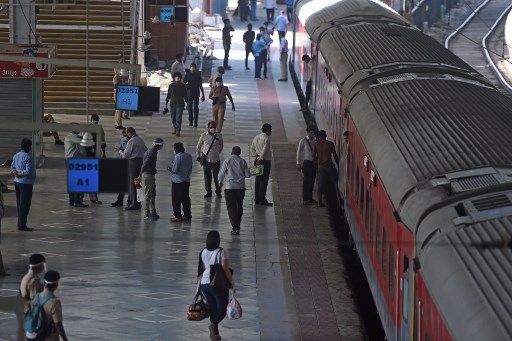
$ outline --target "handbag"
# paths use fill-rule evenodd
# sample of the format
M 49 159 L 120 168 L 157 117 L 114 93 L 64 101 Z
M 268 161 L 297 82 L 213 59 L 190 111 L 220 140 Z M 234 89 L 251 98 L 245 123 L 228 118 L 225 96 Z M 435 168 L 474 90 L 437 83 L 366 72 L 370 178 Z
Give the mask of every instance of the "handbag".
M 212 142 L 209 147 L 206 154 L 202 152 L 201 153 L 199 158 L 198 161 L 202 167 L 203 165 L 206 160 L 207 156 L 212 148 L 216 138 L 216 133 L 214 133 Z
M 236 298 L 235 299 L 235 294 L 233 291 L 232 297 L 226 309 L 226 317 L 230 320 L 234 319 L 238 319 L 242 317 L 242 308 L 240 304 Z
M 220 248 L 215 258 L 215 263 L 210 266 L 210 285 L 215 288 L 220 289 L 227 290 L 231 289 L 231 284 L 227 277 L 223 268 L 219 261 L 221 261 L 220 256 L 220 252 L 223 250 Z M 229 269 L 233 275 L 233 269 L 229 268 Z
M 189 305 L 187 316 L 187 319 L 193 321 L 200 321 L 210 316 L 208 307 L 205 296 L 198 287 L 196 295 L 194 297 L 192 304 Z
M 264 165 L 257 165 L 259 166 L 254 166 L 249 168 L 250 175 L 253 176 L 259 176 L 263 175 Z

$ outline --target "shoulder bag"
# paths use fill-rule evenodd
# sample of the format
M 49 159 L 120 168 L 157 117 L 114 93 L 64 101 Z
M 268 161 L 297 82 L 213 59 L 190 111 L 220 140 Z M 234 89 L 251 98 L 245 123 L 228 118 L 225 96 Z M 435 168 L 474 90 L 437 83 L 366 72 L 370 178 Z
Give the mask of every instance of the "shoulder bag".
M 215 288 L 220 289 L 227 290 L 231 289 L 231 284 L 227 277 L 223 268 L 221 264 L 221 260 L 220 255 L 222 248 L 220 248 L 215 257 L 215 263 L 210 266 L 210 285 Z M 233 269 L 230 268 L 231 274 L 233 274 Z
M 213 136 L 213 138 L 212 142 L 209 147 L 206 153 L 201 152 L 201 154 L 198 161 L 202 167 L 203 165 L 206 160 L 207 156 L 211 150 L 216 139 L 216 132 Z

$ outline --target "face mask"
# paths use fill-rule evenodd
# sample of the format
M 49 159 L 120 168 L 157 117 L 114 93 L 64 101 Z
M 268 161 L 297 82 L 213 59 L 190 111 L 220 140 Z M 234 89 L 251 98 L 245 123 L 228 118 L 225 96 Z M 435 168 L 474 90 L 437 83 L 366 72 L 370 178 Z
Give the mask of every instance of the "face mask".
M 178 82 L 182 79 L 180 77 L 176 77 L 174 78 L 175 82 Z
M 221 82 L 216 82 L 217 87 L 218 86 L 222 86 L 223 83 Z
M 217 128 L 209 128 L 208 130 L 211 134 L 215 133 L 215 129 Z
M 98 121 L 96 121 L 94 120 L 93 119 L 92 124 L 96 125 L 100 122 Z

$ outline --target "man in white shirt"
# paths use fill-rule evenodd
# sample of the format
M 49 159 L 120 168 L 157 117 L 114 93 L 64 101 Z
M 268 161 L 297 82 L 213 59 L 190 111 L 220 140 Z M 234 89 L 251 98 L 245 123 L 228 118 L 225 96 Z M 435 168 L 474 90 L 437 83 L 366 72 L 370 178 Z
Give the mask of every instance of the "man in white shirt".
M 276 0 L 264 0 L 264 6 L 266 10 L 267 21 L 270 22 L 272 22 L 274 18 L 275 12 L 275 8 L 277 8 L 277 5 Z
M 315 133 L 313 129 L 308 127 L 307 130 L 307 136 L 301 139 L 297 151 L 297 167 L 299 171 L 302 171 L 303 175 L 303 204 L 305 205 L 318 203 L 313 198 L 313 192 L 316 175 L 316 169 L 314 163 L 314 156 L 313 152 L 316 144 Z
M 176 59 L 174 63 L 172 64 L 171 69 L 171 75 L 173 75 L 177 72 L 180 72 L 183 78 L 186 75 L 185 66 L 183 62 L 184 55 L 182 53 L 178 53 L 176 56 Z
M 266 122 L 262 127 L 262 132 L 254 137 L 251 146 L 251 152 L 255 158 L 254 166 L 263 165 L 263 173 L 261 176 L 257 176 L 255 182 L 255 203 L 258 205 L 271 206 L 274 204 L 267 201 L 266 197 L 266 193 L 270 174 L 272 154 L 270 139 L 270 136 L 272 132 L 272 126 Z
M 284 82 L 288 81 L 287 76 L 287 71 L 288 49 L 288 42 L 286 38 L 285 37 L 285 33 L 280 31 L 279 33 L 280 41 L 280 60 L 281 74 L 281 79 L 277 80 L 279 81 L 284 81 Z
M 218 176 L 218 180 L 221 185 L 226 176 L 225 198 L 230 222 L 232 226 L 231 234 L 235 236 L 239 234 L 243 211 L 243 202 L 245 195 L 245 179 L 250 177 L 249 169 L 246 161 L 240 157 L 241 149 L 239 146 L 234 146 L 231 153 L 231 157 L 225 160 L 223 163 Z
M 221 186 L 219 185 L 218 176 L 220 168 L 220 154 L 223 149 L 223 139 L 221 134 L 216 131 L 216 123 L 213 121 L 209 121 L 207 127 L 207 131 L 202 133 L 199 138 L 196 148 L 196 160 L 200 162 L 202 154 L 206 156 L 203 165 L 203 169 L 206 193 L 204 197 L 207 198 L 212 197 L 212 190 L 211 186 L 212 178 L 212 173 L 216 190 L 215 191 L 217 198 L 222 198 L 221 190 Z

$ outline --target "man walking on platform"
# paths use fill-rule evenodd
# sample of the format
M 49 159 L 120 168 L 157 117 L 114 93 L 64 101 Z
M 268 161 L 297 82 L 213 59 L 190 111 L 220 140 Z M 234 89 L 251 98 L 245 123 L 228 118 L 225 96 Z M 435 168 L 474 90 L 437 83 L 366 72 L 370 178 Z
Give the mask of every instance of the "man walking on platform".
M 174 217 L 170 219 L 173 222 L 177 222 L 190 221 L 192 217 L 191 212 L 191 201 L 189 193 L 190 185 L 190 175 L 192 171 L 192 156 L 188 153 L 186 153 L 182 142 L 178 142 L 174 144 L 175 158 L 171 166 L 166 169 L 171 172 L 172 192 L 172 199 L 173 213 Z M 183 205 L 183 216 L 181 211 Z
M 212 86 L 215 86 L 215 80 L 219 77 L 221 77 L 222 78 L 225 72 L 224 68 L 221 66 L 220 65 L 217 69 L 216 73 L 210 78 L 208 82 L 210 86 L 210 89 L 214 87 Z
M 34 229 L 27 227 L 27 219 L 31 204 L 33 189 L 36 177 L 36 170 L 33 158 L 31 154 L 32 142 L 28 137 L 21 140 L 21 151 L 14 155 L 10 170 L 14 180 L 18 218 L 17 226 L 19 231 L 31 231 Z
M 255 60 L 255 73 L 254 78 L 264 80 L 261 76 L 261 69 L 264 62 L 266 66 L 266 46 L 264 41 L 263 40 L 262 35 L 261 33 L 256 35 L 256 40 L 253 44 L 252 48 Z M 266 68 L 265 71 L 266 73 Z
M 264 6 L 266 10 L 266 14 L 267 20 L 268 22 L 272 22 L 274 19 L 275 12 L 275 8 L 277 8 L 276 0 L 264 0 Z
M 222 35 L 224 51 L 224 58 L 223 65 L 224 69 L 229 70 L 231 70 L 231 66 L 228 65 L 229 54 L 230 50 L 231 42 L 231 32 L 235 31 L 235 29 L 231 26 L 230 21 L 229 19 L 224 19 L 224 26 L 222 30 Z
M 314 162 L 314 156 L 313 154 L 316 143 L 314 130 L 311 128 L 307 128 L 307 136 L 301 139 L 297 151 L 297 167 L 299 171 L 302 171 L 303 175 L 303 192 L 302 190 L 303 204 L 305 205 L 317 203 L 317 201 L 313 199 L 313 192 L 316 174 L 316 168 Z
M 286 0 L 287 10 L 286 9 L 287 17 L 289 22 L 292 22 L 293 16 L 293 9 L 294 1 L 296 0 Z
M 195 63 L 190 63 L 190 73 L 186 74 L 184 80 L 185 85 L 186 83 L 188 100 L 187 103 L 187 108 L 189 115 L 189 125 L 196 127 L 198 126 L 199 102 L 199 98 L 203 103 L 205 99 L 202 83 L 202 78 L 201 73 L 197 71 L 197 67 Z
M 127 210 L 141 210 L 141 203 L 137 201 L 136 189 L 133 180 L 139 176 L 143 161 L 143 157 L 147 149 L 143 140 L 136 133 L 135 129 L 132 127 L 126 127 L 126 134 L 129 140 L 124 151 L 122 151 L 118 148 L 114 148 L 124 159 L 128 159 L 128 179 L 129 183 L 128 206 L 124 208 Z
M 183 111 L 185 106 L 185 102 L 187 98 L 187 92 L 186 85 L 182 81 L 182 75 L 179 71 L 173 74 L 174 82 L 169 84 L 168 91 L 166 99 L 166 108 L 169 102 L 171 103 L 170 106 L 171 117 L 173 126 L 173 130 L 172 134 L 175 134 L 176 136 L 180 136 L 182 121 Z
M 257 5 L 257 0 L 250 0 L 251 11 L 250 15 L 250 19 L 251 21 L 255 21 L 260 20 L 256 17 Z
M 327 135 L 325 131 L 321 130 L 318 134 L 319 138 L 315 145 L 313 153 L 317 167 L 318 183 L 318 204 L 320 207 L 324 207 L 322 196 L 325 192 L 326 196 L 329 191 L 337 186 L 337 171 L 335 166 L 332 161 L 333 157 L 337 165 L 339 164 L 339 158 L 336 152 L 334 143 L 330 141 L 326 140 Z
M 156 193 L 156 187 L 155 176 L 157 172 L 156 168 L 157 156 L 158 151 L 163 148 L 164 142 L 161 138 L 156 138 L 153 142 L 153 147 L 146 151 L 143 158 L 143 163 L 140 172 L 141 183 L 144 194 L 144 212 L 145 210 L 144 219 L 147 220 L 156 220 L 160 218 L 156 211 L 155 203 Z
M 23 300 L 24 310 L 25 314 L 29 310 L 32 305 L 32 302 L 36 294 L 41 292 L 43 289 L 40 276 L 45 271 L 46 265 L 46 260 L 44 256 L 40 254 L 32 254 L 29 259 L 29 269 L 22 279 L 20 285 L 20 289 L 21 299 Z
M 216 121 L 217 132 L 221 134 L 222 130 L 223 124 L 226 107 L 226 103 L 227 97 L 230 101 L 232 106 L 232 110 L 235 111 L 235 107 L 233 99 L 231 95 L 228 87 L 223 85 L 223 80 L 220 76 L 215 80 L 215 84 L 210 91 L 209 98 L 212 99 L 212 109 L 213 121 Z
M 171 66 L 171 70 L 170 72 L 173 77 L 176 72 L 179 72 L 183 77 L 186 73 L 185 66 L 183 60 L 184 56 L 182 53 L 178 53 L 176 56 L 176 60 L 175 61 Z
M 223 149 L 223 139 L 221 134 L 216 132 L 216 124 L 214 121 L 210 121 L 207 127 L 207 131 L 202 133 L 198 141 L 196 148 L 196 160 L 201 162 L 203 158 L 203 164 L 202 162 L 206 193 L 205 198 L 212 197 L 212 189 L 211 184 L 213 175 L 214 184 L 216 189 L 215 192 L 218 198 L 222 198 L 221 189 L 219 185 L 218 178 L 220 167 L 220 154 Z
M 280 60 L 281 74 L 281 79 L 277 80 L 279 81 L 288 81 L 287 76 L 288 76 L 287 72 L 288 50 L 288 42 L 286 38 L 285 37 L 285 33 L 283 32 L 279 32 L 280 42 Z
M 277 29 L 279 36 L 280 37 L 282 36 L 279 34 L 285 34 L 287 30 L 289 22 L 287 17 L 285 13 L 285 11 L 281 11 L 279 16 L 275 19 L 274 23 L 274 27 Z
M 245 64 L 246 70 L 251 70 L 248 66 L 248 56 L 253 52 L 252 47 L 253 43 L 255 39 L 255 33 L 252 29 L 252 24 L 248 24 L 247 26 L 247 30 L 243 35 L 243 41 L 245 44 L 245 55 L 246 53 L 245 60 Z
M 272 126 L 266 122 L 262 127 L 262 132 L 254 137 L 251 146 L 251 152 L 255 158 L 254 165 L 256 166 L 263 165 L 263 173 L 261 176 L 257 176 L 255 182 L 255 203 L 258 205 L 271 206 L 274 204 L 267 201 L 266 196 L 267 189 L 270 173 L 271 166 L 272 152 L 270 140 L 270 136 L 272 132 Z
M 225 196 L 228 213 L 232 229 L 231 234 L 235 236 L 239 234 L 243 212 L 243 202 L 245 195 L 245 179 L 250 177 L 249 169 L 246 161 L 240 157 L 241 153 L 241 148 L 238 146 L 234 146 L 231 153 L 231 157 L 225 160 L 223 163 L 218 176 L 219 183 L 223 183 L 224 178 L 226 178 Z

